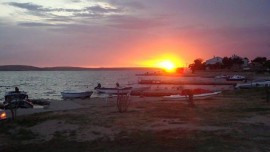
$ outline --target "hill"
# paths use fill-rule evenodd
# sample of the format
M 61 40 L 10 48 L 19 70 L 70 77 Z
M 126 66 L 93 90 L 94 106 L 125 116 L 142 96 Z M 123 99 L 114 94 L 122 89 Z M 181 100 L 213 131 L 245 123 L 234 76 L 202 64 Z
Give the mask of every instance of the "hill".
M 0 67 L 0 71 L 35 71 L 40 70 L 42 69 L 37 67 L 25 65 L 3 65 L 1 66 Z
M 95 71 L 102 70 L 144 70 L 157 69 L 155 68 L 137 67 L 129 67 L 131 68 L 126 67 L 120 68 L 122 67 L 112 68 L 92 68 L 74 67 L 39 67 L 24 65 L 0 65 L 0 71 L 80 71 L 97 70 Z

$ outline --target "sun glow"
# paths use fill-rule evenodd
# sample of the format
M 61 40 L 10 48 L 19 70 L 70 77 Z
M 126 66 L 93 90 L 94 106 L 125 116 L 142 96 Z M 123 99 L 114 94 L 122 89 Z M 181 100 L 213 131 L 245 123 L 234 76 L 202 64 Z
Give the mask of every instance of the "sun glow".
M 157 66 L 167 71 L 168 72 L 174 72 L 176 68 L 175 62 L 174 64 L 173 62 L 169 60 L 164 60 L 166 61 L 161 61 L 160 64 L 159 62 Z
M 186 67 L 185 66 L 184 62 L 185 60 L 180 56 L 182 55 L 174 54 L 157 54 L 146 60 L 142 60 L 138 63 L 142 66 L 147 67 L 158 68 L 163 69 L 164 72 L 174 73 L 177 72 L 178 68 Z

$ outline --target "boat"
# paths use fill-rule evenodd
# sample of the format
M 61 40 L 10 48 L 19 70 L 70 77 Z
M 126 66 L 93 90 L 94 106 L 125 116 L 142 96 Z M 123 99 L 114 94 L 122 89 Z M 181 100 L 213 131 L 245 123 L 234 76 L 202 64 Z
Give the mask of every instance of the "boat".
M 270 86 L 270 80 L 262 79 L 257 79 L 259 80 L 250 81 L 252 82 L 243 83 L 239 83 L 234 87 L 237 88 L 244 89 L 248 89 L 256 87 L 261 87 Z
M 148 72 L 140 74 L 136 74 L 136 76 L 161 76 L 165 73 L 159 71 L 157 72 Z
M 205 93 L 195 94 L 193 95 L 193 99 L 196 100 L 206 99 L 217 95 L 221 93 L 221 91 L 214 91 L 216 92 Z M 171 95 L 169 96 L 164 96 L 163 99 L 166 100 L 175 100 L 179 101 L 188 100 L 189 96 L 187 95 Z
M 246 80 L 246 77 L 245 76 L 237 75 L 232 75 L 234 76 L 229 76 L 225 79 L 228 81 L 241 81 Z
M 98 93 L 113 94 L 119 94 L 117 93 L 125 94 L 130 93 L 132 89 L 132 87 L 124 87 L 110 88 L 103 87 L 99 88 L 95 88 L 95 89 L 97 92 Z
M 21 91 L 9 91 L 5 93 L 5 101 L 3 102 L 5 110 L 6 109 L 23 108 L 33 108 L 33 105 L 28 98 L 28 96 L 27 92 Z
M 29 98 L 28 97 L 28 96 L 27 92 L 23 91 L 17 91 L 19 92 L 15 91 L 9 91 L 5 93 L 5 99 L 6 101 L 11 100 L 16 100 L 14 99 L 21 100 Z
M 226 79 L 230 76 L 226 75 L 218 75 L 213 78 L 217 79 Z
M 93 91 L 88 91 L 72 90 L 65 90 L 61 92 L 62 98 L 84 98 L 90 97 L 93 93 Z

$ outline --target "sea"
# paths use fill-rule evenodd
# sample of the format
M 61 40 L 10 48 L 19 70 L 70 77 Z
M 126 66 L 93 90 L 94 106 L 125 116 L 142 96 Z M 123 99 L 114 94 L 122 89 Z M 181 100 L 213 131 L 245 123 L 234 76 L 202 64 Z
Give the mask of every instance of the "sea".
M 102 71 L 97 71 L 0 71 L 0 100 L 4 100 L 4 96 L 7 91 L 14 91 L 15 87 L 19 87 L 20 91 L 24 91 L 28 93 L 29 98 L 36 99 L 52 99 L 61 100 L 61 91 L 66 90 L 94 90 L 94 87 L 97 86 L 97 83 L 101 83 L 102 86 L 107 87 L 115 87 L 115 83 L 118 82 L 120 85 L 125 86 L 137 82 L 136 73 L 141 73 L 145 71 L 133 70 L 128 70 L 110 71 L 106 70 Z
M 15 87 L 17 87 L 22 91 L 27 92 L 30 99 L 43 99 L 62 100 L 61 91 L 68 90 L 94 90 L 94 87 L 99 83 L 101 83 L 102 87 L 115 87 L 116 81 L 122 86 L 133 86 L 138 85 L 138 82 L 141 77 L 135 75 L 145 73 L 150 71 L 142 70 L 132 70 L 108 70 L 78 71 L 0 71 L 0 101 L 4 100 L 5 93 L 9 91 L 14 91 Z M 218 90 L 217 86 L 211 86 L 214 87 L 212 90 Z M 192 82 L 196 78 L 190 78 Z M 179 79 L 186 79 L 184 78 L 176 78 Z M 191 86 L 194 87 L 198 87 L 200 86 Z M 159 85 L 154 87 L 160 87 Z M 92 96 L 96 96 L 94 93 Z M 201 86 L 202 87 L 206 86 Z

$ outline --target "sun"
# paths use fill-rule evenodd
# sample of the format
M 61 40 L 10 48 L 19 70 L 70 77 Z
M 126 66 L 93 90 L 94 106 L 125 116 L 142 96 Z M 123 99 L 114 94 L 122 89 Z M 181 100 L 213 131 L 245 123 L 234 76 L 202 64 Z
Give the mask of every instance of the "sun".
M 140 64 L 146 67 L 149 67 L 163 69 L 164 72 L 168 72 L 173 73 L 177 72 L 177 69 L 181 67 L 184 67 L 183 61 L 185 61 L 180 57 L 182 56 L 176 55 L 172 55 L 165 54 L 161 55 L 158 55 L 154 56 L 151 58 L 147 60 L 141 60 L 139 64 Z
M 158 68 L 159 67 L 167 71 L 168 72 L 174 72 L 176 68 L 176 66 L 172 61 L 166 60 L 167 61 L 163 61 L 158 64 Z

